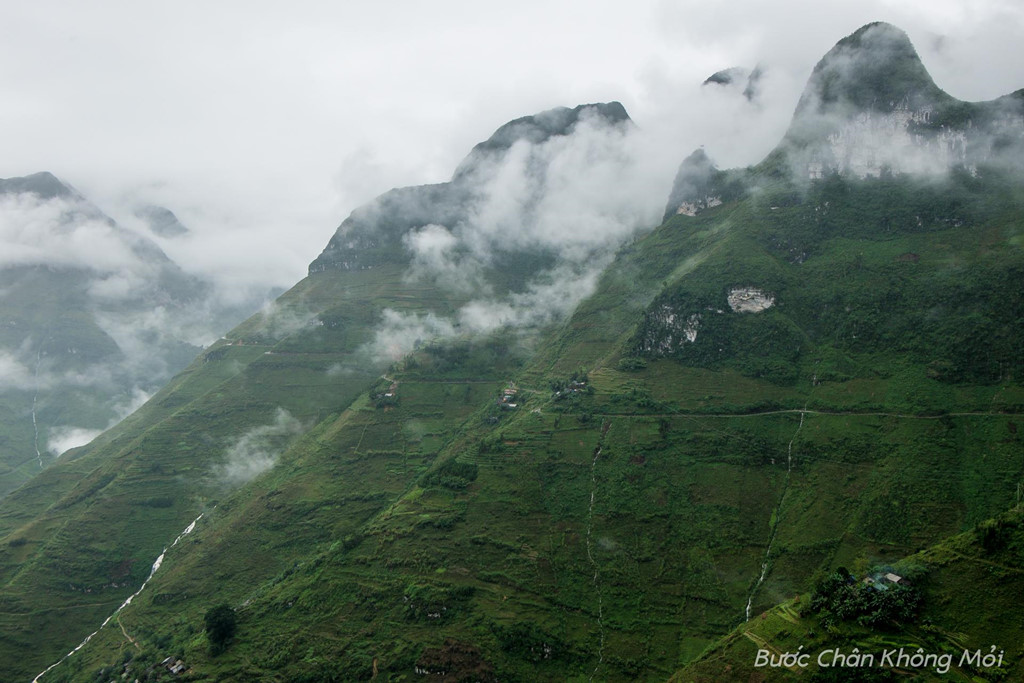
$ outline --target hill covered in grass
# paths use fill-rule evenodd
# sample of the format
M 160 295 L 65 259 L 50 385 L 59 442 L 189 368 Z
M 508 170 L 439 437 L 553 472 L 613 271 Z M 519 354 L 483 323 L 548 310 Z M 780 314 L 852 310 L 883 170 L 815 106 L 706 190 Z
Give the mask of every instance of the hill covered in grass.
M 671 681 L 764 680 L 798 680 L 825 681 L 860 675 L 859 680 L 895 681 L 900 680 L 1015 680 L 1021 676 L 1021 623 L 1012 610 L 1005 609 L 1020 593 L 1024 570 L 1022 562 L 1021 510 L 1019 506 L 890 565 L 863 567 L 853 573 L 844 568 L 820 581 L 813 591 L 795 597 L 765 611 L 733 631 L 676 674 Z M 895 571 L 907 585 L 893 585 L 883 578 Z
M 1016 572 L 1015 511 L 1024 472 L 1019 430 L 1024 401 L 1020 377 L 1023 186 L 1014 164 L 1002 156 L 1021 133 L 1008 127 L 1009 143 L 925 174 L 892 166 L 878 172 L 822 161 L 821 177 L 810 177 L 788 138 L 761 165 L 719 172 L 707 158 L 691 157 L 671 197 L 687 207 L 647 232 L 629 226 L 573 249 L 534 237 L 545 232 L 550 175 L 529 175 L 513 240 L 488 199 L 444 218 L 448 190 L 415 190 L 417 215 L 388 219 L 399 190 L 352 216 L 305 278 L 270 310 L 234 329 L 123 424 L 0 503 L 3 668 L 14 678 L 35 675 L 76 645 L 142 585 L 158 555 L 163 563 L 138 595 L 86 644 L 39 680 L 169 679 L 180 661 L 191 680 L 645 680 L 747 680 L 758 649 L 873 642 L 861 607 L 884 610 L 867 624 L 888 627 L 885 643 L 916 643 L 919 632 L 973 651 L 1017 633 L 998 616 L 1011 602 L 1009 590 L 989 590 L 979 571 Z M 499 168 L 557 168 L 556 155 L 595 132 L 585 118 L 574 132 L 484 146 Z M 891 606 L 863 594 L 801 614 L 823 585 L 900 571 L 923 596 Z M 901 44 L 894 28 L 872 25 L 839 44 L 845 61 L 857 64 L 859 40 Z M 234 634 L 211 649 L 203 618 L 224 605 L 236 616 Z M 571 303 L 565 315 L 528 316 L 544 293 Z M 500 244 L 523 265 L 482 258 L 479 244 Z M 509 189 L 485 174 L 473 188 L 492 199 Z M 597 123 L 602 142 L 621 136 L 621 122 Z M 865 111 L 858 95 L 846 113 L 854 123 Z M 985 592 L 982 610 L 966 609 L 971 596 Z

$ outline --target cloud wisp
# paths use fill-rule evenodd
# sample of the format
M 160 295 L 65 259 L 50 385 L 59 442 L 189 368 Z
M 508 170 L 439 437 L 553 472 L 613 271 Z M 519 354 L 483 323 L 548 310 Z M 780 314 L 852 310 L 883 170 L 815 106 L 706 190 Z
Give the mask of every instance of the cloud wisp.
M 649 153 L 657 148 L 648 135 L 627 121 L 612 121 L 585 107 L 567 134 L 543 135 L 530 126 L 554 125 L 548 120 L 569 117 L 569 109 L 547 111 L 514 128 L 502 127 L 490 141 L 481 144 L 460 166 L 450 186 L 442 186 L 425 200 L 422 193 L 410 195 L 407 205 L 395 205 L 404 195 L 395 192 L 383 203 L 360 210 L 382 226 L 395 223 L 384 220 L 389 210 L 408 217 L 448 217 L 445 225 L 436 220 L 413 226 L 398 239 L 410 262 L 406 277 L 410 283 L 429 282 L 463 303 L 453 315 L 384 313 L 371 350 L 376 358 L 393 358 L 411 350 L 416 342 L 456 335 L 486 334 L 499 329 L 530 330 L 565 318 L 580 300 L 593 291 L 597 277 L 623 243 L 656 223 L 671 175 L 668 156 Z M 339 232 L 339 243 L 347 238 Z
M 186 275 L 146 234 L 118 225 L 80 194 L 48 173 L 0 181 L 0 398 L 12 408 L 5 420 L 17 421 L 30 411 L 38 455 L 43 446 L 56 457 L 71 447 L 83 445 L 130 413 L 206 346 L 244 314 L 225 306 L 210 283 Z
M 941 90 L 933 81 L 905 32 L 889 24 L 878 23 L 864 27 L 842 40 L 818 63 L 800 100 L 792 122 L 782 144 L 796 177 L 805 181 L 835 172 L 858 178 L 888 174 L 906 174 L 925 179 L 938 179 L 959 167 L 976 176 L 980 166 L 1021 169 L 1021 152 L 1024 148 L 1024 110 L 1018 97 L 1006 97 L 986 103 L 964 103 Z
M 230 487 L 235 487 L 246 483 L 274 467 L 288 442 L 306 430 L 303 424 L 283 408 L 278 408 L 272 422 L 252 428 L 240 436 L 225 449 L 224 460 L 213 468 L 213 475 L 220 484 Z

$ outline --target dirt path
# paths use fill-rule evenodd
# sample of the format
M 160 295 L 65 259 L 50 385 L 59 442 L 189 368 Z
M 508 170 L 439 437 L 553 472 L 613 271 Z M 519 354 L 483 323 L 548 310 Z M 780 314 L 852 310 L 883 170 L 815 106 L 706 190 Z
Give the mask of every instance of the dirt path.
M 931 415 L 921 415 L 885 412 L 867 411 L 863 412 L 855 411 L 833 411 L 806 409 L 780 409 L 764 411 L 727 413 L 707 413 L 678 411 L 669 413 L 594 413 L 595 416 L 608 417 L 647 417 L 658 418 L 675 417 L 698 418 L 734 418 L 757 417 L 774 415 L 791 414 L 830 416 L 877 417 L 891 417 L 905 419 L 937 420 L 947 417 L 1011 417 L 1016 416 L 1024 418 L 1024 414 L 1007 412 L 954 412 Z
M 137 650 L 141 652 L 142 649 L 137 640 L 132 637 L 126 630 L 118 615 L 117 622 L 124 636 L 131 644 L 135 646 Z
M 781 657 L 783 653 L 773 646 L 767 641 L 759 636 L 748 631 L 744 631 L 743 635 L 756 644 L 758 648 L 766 650 L 777 656 Z M 803 670 L 798 666 L 793 666 L 789 667 L 783 667 L 795 672 L 802 672 Z
M 745 620 L 749 622 L 752 602 L 758 590 L 765 579 L 769 565 L 770 555 L 781 519 L 783 505 L 789 486 L 792 469 L 792 456 L 793 444 L 803 427 L 805 418 L 805 411 L 801 411 L 799 424 L 787 447 L 787 468 L 781 494 L 773 515 L 774 519 L 759 576 L 749 595 L 745 610 Z
M 596 467 L 604 447 L 600 442 L 595 449 L 591 467 L 591 487 L 587 519 L 586 540 L 586 549 L 588 560 L 594 572 L 592 581 L 598 598 L 598 614 L 597 619 L 600 639 L 598 655 L 599 659 L 589 679 L 592 682 L 603 662 L 603 656 L 605 640 L 605 635 L 603 621 L 603 594 L 600 583 L 600 571 L 592 553 L 592 543 L 591 539 L 593 526 L 593 512 L 597 485 L 596 478 Z M 607 420 L 602 427 L 601 440 L 602 442 L 612 424 Z

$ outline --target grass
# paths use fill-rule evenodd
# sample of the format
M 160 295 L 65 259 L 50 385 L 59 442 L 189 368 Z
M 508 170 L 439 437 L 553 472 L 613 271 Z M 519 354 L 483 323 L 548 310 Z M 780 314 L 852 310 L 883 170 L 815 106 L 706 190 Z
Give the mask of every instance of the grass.
M 1016 577 L 1016 534 L 984 558 L 965 534 L 1014 503 L 1024 472 L 1020 442 L 1019 273 L 1017 191 L 1003 195 L 955 177 L 942 192 L 897 179 L 815 184 L 804 193 L 776 185 L 692 217 L 678 216 L 624 249 L 571 319 L 527 345 L 510 334 L 426 344 L 389 368 L 362 353 L 382 309 L 447 312 L 459 303 L 403 280 L 401 266 L 316 273 L 283 297 L 274 310 L 246 322 L 209 350 L 128 422 L 0 504 L 2 613 L 13 636 L 0 642 L 0 660 L 15 676 L 33 675 L 87 633 L 144 578 L 153 559 L 202 509 L 207 515 L 119 620 L 143 650 L 132 668 L 173 655 L 187 660 L 196 680 L 315 680 L 371 678 L 401 681 L 427 652 L 462 642 L 464 655 L 503 679 L 711 680 L 724 675 L 755 675 L 752 656 L 763 643 L 781 650 L 804 643 L 943 643 L 946 631 L 971 644 L 1017 627 L 969 612 L 967 598 L 982 599 L 991 577 Z M 925 607 L 933 626 L 878 635 L 852 627 L 827 637 L 795 601 L 836 567 L 890 564 L 907 557 L 930 566 L 938 593 Z M 277 464 L 239 489 L 217 480 L 213 467 L 240 436 L 271 421 L 282 407 L 306 426 L 275 450 Z M 52 676 L 86 680 L 136 647 L 110 627 Z M 200 630 L 204 611 L 225 601 L 239 612 L 239 633 L 223 654 L 212 658 Z M 672 327 L 656 314 L 666 305 L 681 316 L 703 315 L 696 341 L 644 350 L 639 339 L 663 340 Z M 776 295 L 774 308 L 753 315 L 731 312 L 725 296 L 733 286 L 760 286 Z M 586 389 L 556 399 L 550 385 L 586 373 Z M 510 380 L 521 390 L 517 410 L 496 405 Z M 986 615 L 1011 594 L 988 592 Z M 979 586 L 957 598 L 958 576 Z

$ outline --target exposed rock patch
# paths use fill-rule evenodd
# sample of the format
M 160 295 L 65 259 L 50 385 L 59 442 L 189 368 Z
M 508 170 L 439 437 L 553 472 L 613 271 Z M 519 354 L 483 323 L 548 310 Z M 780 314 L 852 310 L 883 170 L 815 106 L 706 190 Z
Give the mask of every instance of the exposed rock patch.
M 750 313 L 759 312 L 767 309 L 774 305 L 775 300 L 773 295 L 752 287 L 746 287 L 742 288 L 734 288 L 729 291 L 727 298 L 729 306 L 734 312 L 745 313 Z
M 701 321 L 701 316 L 698 312 L 688 315 L 677 312 L 671 305 L 663 304 L 649 314 L 648 319 L 650 330 L 641 343 L 640 347 L 643 352 L 650 354 L 667 355 L 672 353 L 685 343 L 692 343 L 696 341 Z
M 689 216 L 696 216 L 698 212 L 707 208 L 713 208 L 722 204 L 721 198 L 714 196 L 707 196 L 694 201 L 683 201 L 676 210 L 676 213 Z

